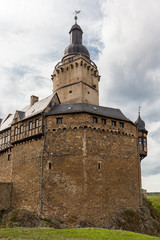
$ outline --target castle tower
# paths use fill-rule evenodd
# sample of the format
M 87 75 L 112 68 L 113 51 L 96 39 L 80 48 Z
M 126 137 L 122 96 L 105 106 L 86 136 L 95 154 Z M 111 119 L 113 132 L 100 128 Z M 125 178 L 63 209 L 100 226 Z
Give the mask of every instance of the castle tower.
M 140 160 L 141 160 L 147 156 L 147 136 L 148 132 L 145 128 L 145 122 L 141 119 L 140 114 L 140 110 L 139 108 L 138 117 L 138 118 L 135 123 L 137 127 L 138 135 L 138 144 L 139 152 Z
M 53 92 L 58 93 L 61 103 L 87 103 L 92 104 L 99 105 L 99 82 L 100 78 L 96 64 L 90 59 L 90 55 L 86 47 L 82 45 L 82 36 L 83 32 L 81 28 L 77 23 L 77 17 L 75 17 L 75 23 L 72 27 L 69 33 L 70 35 L 70 45 L 66 47 L 62 60 L 56 65 L 52 75 L 53 85 Z

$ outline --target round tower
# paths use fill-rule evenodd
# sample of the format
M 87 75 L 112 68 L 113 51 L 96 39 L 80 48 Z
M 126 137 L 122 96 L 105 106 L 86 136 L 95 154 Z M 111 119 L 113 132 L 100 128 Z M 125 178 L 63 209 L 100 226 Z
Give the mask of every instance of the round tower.
M 53 85 L 53 92 L 58 94 L 61 103 L 87 103 L 92 104 L 99 105 L 99 82 L 100 78 L 96 64 L 90 59 L 90 55 L 88 50 L 82 43 L 82 38 L 83 32 L 81 28 L 77 23 L 77 15 L 75 18 L 75 24 L 71 28 L 69 32 L 70 36 L 70 45 L 65 48 L 63 56 L 61 61 L 56 65 L 52 75 Z
M 147 136 L 148 132 L 145 128 L 145 122 L 141 119 L 140 114 L 140 109 L 139 107 L 138 118 L 135 123 L 137 127 L 138 135 L 138 142 L 139 152 L 140 160 L 141 160 L 147 156 Z

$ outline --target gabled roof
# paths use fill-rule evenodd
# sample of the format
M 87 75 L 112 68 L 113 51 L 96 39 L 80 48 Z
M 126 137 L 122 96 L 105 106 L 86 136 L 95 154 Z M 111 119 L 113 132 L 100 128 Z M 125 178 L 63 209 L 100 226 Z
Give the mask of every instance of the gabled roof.
M 30 105 L 25 108 L 21 111 L 16 110 L 18 111 L 15 112 L 17 113 L 20 120 L 26 119 L 41 113 L 45 111 L 45 110 L 49 105 L 54 97 L 55 99 L 55 104 L 57 100 L 60 103 L 59 99 L 57 94 L 55 93 L 41 100 L 36 102 L 31 106 Z M 3 119 L 0 125 L 0 131 L 4 130 L 10 127 L 14 118 L 14 113 L 13 115 L 9 114 L 6 118 Z
M 41 100 L 36 102 L 31 106 L 30 105 L 23 109 L 22 111 L 25 112 L 24 119 L 28 118 L 43 112 L 47 106 L 48 106 L 55 94 L 53 94 Z
M 95 105 L 84 103 L 70 103 L 66 104 L 61 104 L 53 106 L 53 108 L 46 114 L 49 115 L 67 114 L 74 113 L 83 113 L 81 112 L 89 113 L 106 117 L 109 117 L 115 119 L 131 122 L 128 118 L 126 118 L 124 114 L 118 109 L 117 109 Z
M 11 126 L 14 116 L 13 114 L 8 114 L 6 118 L 3 119 L 0 125 L 0 131 L 2 131 L 10 127 L 11 127 Z

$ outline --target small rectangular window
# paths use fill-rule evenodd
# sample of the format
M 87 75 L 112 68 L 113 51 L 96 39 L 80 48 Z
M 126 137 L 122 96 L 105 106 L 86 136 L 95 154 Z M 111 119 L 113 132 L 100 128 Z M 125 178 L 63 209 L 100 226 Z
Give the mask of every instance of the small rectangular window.
M 11 159 L 11 154 L 8 154 L 8 161 L 12 160 Z
M 15 133 L 16 136 L 18 133 L 18 128 L 16 126 L 14 131 Z
M 20 128 L 20 133 L 23 133 L 23 125 L 21 125 Z
M 57 124 L 62 124 L 62 118 L 57 118 Z
M 124 128 L 124 123 L 122 122 L 120 122 L 120 127 L 123 128 Z
M 35 127 L 38 128 L 39 126 L 39 119 L 36 119 L 35 123 Z
M 31 120 L 29 123 L 29 130 L 31 130 L 33 128 L 33 124 Z
M 112 120 L 112 126 L 116 126 L 116 121 Z
M 106 124 L 106 119 L 102 119 L 102 124 Z
M 93 117 L 93 123 L 98 123 L 98 118 L 97 117 Z

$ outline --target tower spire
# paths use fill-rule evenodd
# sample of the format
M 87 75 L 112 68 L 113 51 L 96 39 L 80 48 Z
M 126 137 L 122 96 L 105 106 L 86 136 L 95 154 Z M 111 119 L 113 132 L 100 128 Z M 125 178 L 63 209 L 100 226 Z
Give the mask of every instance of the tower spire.
M 138 117 L 140 117 L 140 111 L 141 107 L 139 105 L 138 113 Z

